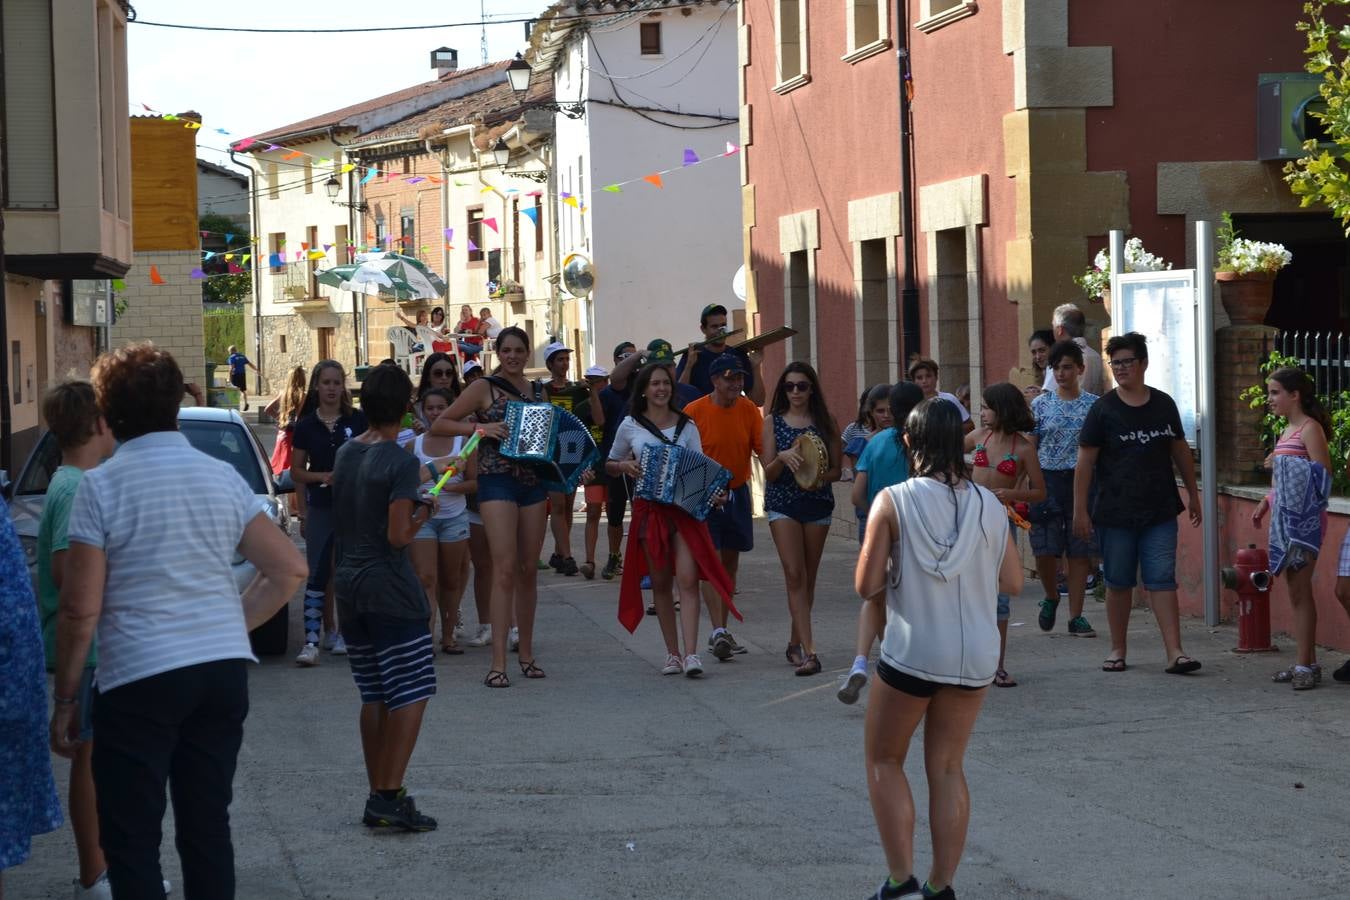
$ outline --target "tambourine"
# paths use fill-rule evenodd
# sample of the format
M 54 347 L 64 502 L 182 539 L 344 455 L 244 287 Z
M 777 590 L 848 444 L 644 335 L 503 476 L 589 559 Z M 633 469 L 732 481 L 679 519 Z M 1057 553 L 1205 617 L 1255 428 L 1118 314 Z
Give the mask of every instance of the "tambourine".
M 793 447 L 800 455 L 802 460 L 801 464 L 793 474 L 793 478 L 803 491 L 816 491 L 824 485 L 823 475 L 828 471 L 830 463 L 828 449 L 823 440 L 813 432 L 803 432 L 794 440 Z

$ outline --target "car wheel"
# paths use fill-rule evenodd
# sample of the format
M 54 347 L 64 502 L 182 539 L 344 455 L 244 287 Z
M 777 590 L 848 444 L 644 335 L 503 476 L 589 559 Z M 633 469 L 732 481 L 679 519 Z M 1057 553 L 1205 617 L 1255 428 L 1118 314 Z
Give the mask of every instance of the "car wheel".
M 258 656 L 274 656 L 286 653 L 289 627 L 289 604 L 285 604 L 270 619 L 250 632 L 250 641 L 254 654 Z

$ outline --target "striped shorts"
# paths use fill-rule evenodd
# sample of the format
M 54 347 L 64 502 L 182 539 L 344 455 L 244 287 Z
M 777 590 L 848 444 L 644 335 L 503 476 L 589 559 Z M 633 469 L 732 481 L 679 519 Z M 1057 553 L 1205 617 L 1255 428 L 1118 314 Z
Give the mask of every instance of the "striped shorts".
M 353 676 L 363 704 L 381 703 L 390 711 L 428 699 L 436 690 L 432 636 L 426 619 L 404 619 L 374 614 L 360 614 L 343 618 L 340 626 Z
M 1347 532 L 1346 537 L 1341 546 L 1338 563 L 1338 577 L 1350 577 L 1350 532 Z

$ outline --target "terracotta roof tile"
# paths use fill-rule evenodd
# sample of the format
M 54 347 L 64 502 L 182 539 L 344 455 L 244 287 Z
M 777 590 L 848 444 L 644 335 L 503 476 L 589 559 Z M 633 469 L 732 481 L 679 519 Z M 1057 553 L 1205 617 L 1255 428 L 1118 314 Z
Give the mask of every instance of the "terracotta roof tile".
M 519 117 L 525 105 L 553 100 L 552 79 L 549 73 L 537 72 L 532 75 L 530 87 L 523 104 L 515 95 L 508 82 L 500 82 L 468 95 L 456 98 L 360 136 L 356 143 L 364 145 L 379 141 L 392 141 L 402 138 L 420 140 L 438 137 L 444 129 L 479 121 L 490 126 L 513 120 Z

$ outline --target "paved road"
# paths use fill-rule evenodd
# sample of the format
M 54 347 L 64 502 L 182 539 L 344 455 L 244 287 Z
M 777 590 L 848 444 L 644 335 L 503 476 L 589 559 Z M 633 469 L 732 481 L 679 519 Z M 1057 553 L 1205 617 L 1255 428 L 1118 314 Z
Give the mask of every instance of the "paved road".
M 265 660 L 251 675 L 252 708 L 240 761 L 233 814 L 240 898 L 857 898 L 873 888 L 885 869 L 866 798 L 861 759 L 862 706 L 844 707 L 833 694 L 850 657 L 856 605 L 847 588 L 855 547 L 832 539 L 825 556 L 816 616 L 818 643 L 828 675 L 796 679 L 783 660 L 787 621 L 780 573 L 763 522 L 743 570 L 745 624 L 734 630 L 751 654 L 711 667 L 702 682 L 659 675 L 663 651 L 654 619 L 629 636 L 617 623 L 615 584 L 542 575 L 538 655 L 550 677 L 492 692 L 479 684 L 489 664 L 486 649 L 436 660 L 440 682 L 407 780 L 423 808 L 442 822 L 439 832 L 420 836 L 371 833 L 358 824 L 365 788 L 358 738 L 356 693 L 344 662 L 327 656 L 316 670 L 297 670 L 287 658 Z M 1301 695 L 1269 682 L 1268 672 L 1291 658 L 1233 656 L 1233 630 L 1186 626 L 1186 647 L 1206 664 L 1195 678 L 1167 677 L 1150 617 L 1136 610 L 1130 672 L 1100 673 L 1107 642 L 1039 633 L 1031 591 L 1015 604 L 1008 666 L 1022 685 L 990 692 L 968 753 L 974 821 L 957 885 L 961 898 L 1277 897 L 1330 898 L 1350 895 L 1344 824 L 1350 798 L 1344 771 L 1350 689 L 1334 684 Z M 10 898 L 66 898 L 75 864 L 69 828 L 37 840 L 33 860 L 5 877 Z M 921 768 L 917 750 L 910 763 L 920 813 L 919 868 L 929 859 Z M 164 859 L 169 879 L 180 881 L 167 822 Z M 1088 617 L 1104 628 L 1102 607 L 1089 603 Z M 293 650 L 298 636 L 299 604 L 292 603 Z

